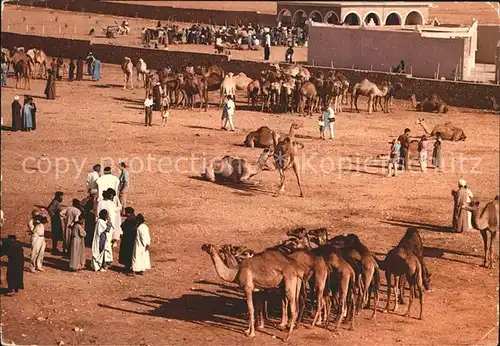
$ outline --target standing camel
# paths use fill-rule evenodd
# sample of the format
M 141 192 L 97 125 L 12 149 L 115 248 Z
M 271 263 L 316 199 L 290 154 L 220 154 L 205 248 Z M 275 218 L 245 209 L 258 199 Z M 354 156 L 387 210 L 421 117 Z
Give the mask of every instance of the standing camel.
M 222 82 L 220 86 L 220 100 L 219 107 L 222 107 L 223 103 L 223 100 L 225 96 L 232 96 L 234 101 L 235 100 L 236 88 L 235 79 L 233 78 L 233 74 L 234 73 L 231 72 L 227 73 Z
M 383 97 L 387 94 L 388 90 L 388 86 L 384 85 L 381 91 L 376 84 L 371 82 L 365 78 L 360 82 L 354 85 L 353 90 L 351 96 L 351 111 L 353 108 L 353 102 L 358 113 L 359 111 L 357 104 L 358 97 L 361 95 L 368 97 L 368 113 L 372 115 L 373 108 L 373 104 L 376 97 Z
M 298 160 L 298 147 L 303 148 L 303 145 L 295 141 L 291 138 L 287 136 L 278 140 L 278 136 L 274 131 L 273 134 L 274 153 L 275 167 L 278 168 L 280 176 L 280 187 L 275 196 L 278 196 L 285 191 L 285 171 L 291 166 L 295 174 L 300 191 L 300 197 L 305 197 L 302 188 L 300 177 L 300 168 Z
M 43 50 L 34 48 L 27 51 L 26 55 L 30 57 L 31 61 L 32 77 L 36 79 L 36 74 L 37 66 L 39 66 L 39 74 L 40 78 L 46 78 L 47 76 L 47 57 Z
M 479 230 L 482 236 L 484 244 L 484 261 L 483 266 L 492 270 L 494 258 L 493 259 L 494 245 L 496 235 L 499 229 L 499 205 L 500 195 L 497 195 L 494 200 L 489 202 L 481 211 L 479 207 L 479 201 L 471 201 L 468 206 L 462 207 L 465 209 L 472 212 L 472 224 L 473 228 Z M 489 264 L 488 261 L 488 253 L 489 255 Z M 489 244 L 488 241 L 488 234 L 489 236 Z
M 141 58 L 140 57 L 136 65 L 137 75 L 137 81 L 140 82 L 142 78 L 142 80 L 144 84 L 144 87 L 146 87 L 146 79 L 147 69 L 147 65 L 143 59 Z
M 133 76 L 133 64 L 130 58 L 129 57 L 125 57 L 123 62 L 121 68 L 124 74 L 124 84 L 123 89 L 125 90 L 126 89 L 129 82 L 130 82 L 131 88 L 132 90 L 133 88 L 134 90 L 132 74 Z
M 253 296 L 253 292 L 259 290 L 277 287 L 284 281 L 286 298 L 289 302 L 292 318 L 285 341 L 289 339 L 294 328 L 297 318 L 297 308 L 298 294 L 301 288 L 301 281 L 298 276 L 295 261 L 288 258 L 283 253 L 276 249 L 269 249 L 255 255 L 251 258 L 245 259 L 237 268 L 228 268 L 224 263 L 220 256 L 219 251 L 212 244 L 204 244 L 201 249 L 210 255 L 218 276 L 223 280 L 227 282 L 237 283 L 243 290 L 245 295 L 248 308 L 249 320 L 249 325 L 245 333 L 248 337 L 255 337 L 255 322 Z
M 30 81 L 31 67 L 28 61 L 24 60 L 20 60 L 14 65 L 14 69 L 16 81 L 16 88 L 18 88 L 19 82 L 22 79 L 24 82 L 24 88 L 26 88 L 30 89 Z
M 301 116 L 304 112 L 304 108 L 307 101 L 309 100 L 309 108 L 308 113 L 311 117 L 312 116 L 313 104 L 315 99 L 317 95 L 317 91 L 316 86 L 312 83 L 308 81 L 307 81 L 302 84 L 302 85 L 299 91 L 300 98 L 299 107 L 299 113 Z

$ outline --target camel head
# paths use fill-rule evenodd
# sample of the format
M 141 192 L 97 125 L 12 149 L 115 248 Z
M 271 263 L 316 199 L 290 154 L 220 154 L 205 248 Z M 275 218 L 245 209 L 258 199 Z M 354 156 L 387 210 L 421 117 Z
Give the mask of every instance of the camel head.
M 234 73 L 230 72 L 228 72 L 227 76 L 229 77 L 227 78 L 232 78 L 234 75 Z
M 214 245 L 206 243 L 202 245 L 201 250 L 206 252 L 210 255 L 212 256 L 217 250 Z
M 308 231 L 309 237 L 311 242 L 319 246 L 319 245 L 323 245 L 327 243 L 328 241 L 328 232 L 327 228 L 320 228 L 316 229 L 313 229 Z
M 301 227 L 302 228 L 298 228 L 288 231 L 286 234 L 287 236 L 292 237 L 299 238 L 303 238 L 308 236 L 308 233 L 306 229 Z
M 131 61 L 131 58 L 127 57 L 124 57 L 124 61 L 126 62 Z
M 250 249 L 247 249 L 242 252 L 241 253 L 237 258 L 239 261 L 240 259 L 242 260 L 251 258 L 255 256 L 255 252 L 254 251 Z

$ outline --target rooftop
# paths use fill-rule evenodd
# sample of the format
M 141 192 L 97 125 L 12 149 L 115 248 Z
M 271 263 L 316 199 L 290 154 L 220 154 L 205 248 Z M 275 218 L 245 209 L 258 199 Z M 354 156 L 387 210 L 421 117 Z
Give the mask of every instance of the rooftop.
M 367 1 L 363 2 L 349 1 L 339 1 L 341 2 L 333 1 L 278 1 L 278 5 L 294 5 L 317 6 L 325 6 L 346 7 L 386 7 L 432 7 L 432 2 L 413 2 L 393 1 L 377 2 Z

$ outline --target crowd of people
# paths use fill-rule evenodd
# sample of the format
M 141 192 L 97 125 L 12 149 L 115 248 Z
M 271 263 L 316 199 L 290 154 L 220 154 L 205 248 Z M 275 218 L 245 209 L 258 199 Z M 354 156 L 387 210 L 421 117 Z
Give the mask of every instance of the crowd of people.
M 70 207 L 63 207 L 64 192 L 56 191 L 54 197 L 46 209 L 33 210 L 28 223 L 28 231 L 31 246 L 30 273 L 43 272 L 44 258 L 46 247 L 45 230 L 50 220 L 51 242 L 51 254 L 64 256 L 69 259 L 68 268 L 74 272 L 87 268 L 94 271 L 107 271 L 113 264 L 113 249 L 120 244 L 118 261 L 129 274 L 142 275 L 147 270 L 151 269 L 149 250 L 151 245 L 150 233 L 143 214 L 136 214 L 134 208 L 127 206 L 127 195 L 129 187 L 129 175 L 126 163 L 122 162 L 119 165 L 121 171 L 119 176 L 111 175 L 111 167 L 105 167 L 101 176 L 101 164 L 94 165 L 92 172 L 87 175 L 86 181 L 88 196 L 82 200 L 73 199 Z M 9 291 L 14 293 L 24 288 L 23 277 L 23 268 L 24 258 L 21 245 L 12 234 L 1 246 L 2 255 L 8 255 L 7 275 Z M 87 265 L 86 247 L 91 248 L 91 257 Z
M 176 43 L 179 44 L 199 44 L 212 45 L 216 44 L 216 40 L 220 39 L 219 43 L 224 43 L 243 45 L 247 45 L 250 47 L 260 46 L 264 44 L 266 33 L 270 35 L 270 44 L 273 46 L 305 46 L 308 38 L 307 26 L 295 26 L 285 27 L 279 21 L 277 27 L 264 27 L 257 24 L 254 28 L 250 22 L 248 25 L 228 26 L 223 26 L 194 24 L 190 27 L 186 27 L 182 28 L 177 25 L 163 25 L 159 21 L 155 30 L 142 27 L 141 34 L 142 43 L 149 45 L 152 39 L 157 39 L 159 44 L 167 45 Z

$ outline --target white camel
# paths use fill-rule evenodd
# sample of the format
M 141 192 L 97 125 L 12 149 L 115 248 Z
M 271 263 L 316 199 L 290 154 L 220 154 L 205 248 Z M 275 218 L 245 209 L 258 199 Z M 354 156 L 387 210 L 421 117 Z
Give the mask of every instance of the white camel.
M 133 74 L 133 65 L 131 60 L 129 57 L 125 57 L 122 65 L 121 68 L 124 74 L 124 84 L 123 89 L 126 89 L 129 82 L 130 82 L 131 88 L 134 89 L 132 76 Z
M 140 57 L 136 65 L 137 75 L 137 81 L 140 82 L 142 78 L 142 80 L 144 84 L 145 87 L 146 85 L 146 79 L 147 65 L 145 61 L 141 58 Z
M 221 84 L 220 89 L 220 108 L 222 105 L 224 96 L 232 96 L 234 101 L 234 99 L 236 91 L 236 86 L 234 78 L 233 79 L 234 74 L 230 71 L 224 78 L 224 79 Z

